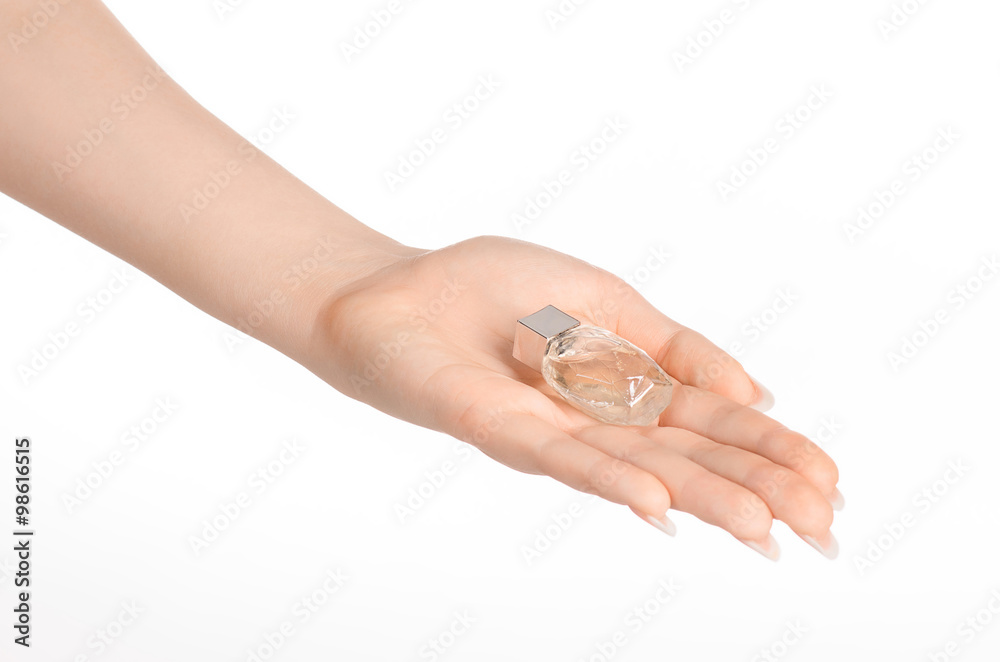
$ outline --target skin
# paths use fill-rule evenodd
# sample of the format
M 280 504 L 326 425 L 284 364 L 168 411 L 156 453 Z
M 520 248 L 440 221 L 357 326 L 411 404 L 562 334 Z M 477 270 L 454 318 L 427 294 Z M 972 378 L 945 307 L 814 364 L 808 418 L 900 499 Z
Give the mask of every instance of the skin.
M 836 464 L 812 442 L 762 413 L 772 398 L 736 361 L 699 334 L 663 315 L 618 277 L 577 259 L 537 245 L 499 237 L 477 237 L 435 251 L 406 246 L 363 225 L 249 145 L 166 76 L 99 1 L 72 0 L 31 37 L 0 46 L 0 190 L 144 271 L 201 309 L 285 353 L 342 392 L 391 415 L 472 443 L 491 458 L 520 471 L 548 475 L 574 488 L 626 506 L 661 530 L 672 533 L 668 509 L 683 510 L 725 530 L 769 558 L 777 558 L 778 547 L 770 533 L 773 518 L 780 519 L 826 556 L 836 556 L 832 510 L 841 504 Z M 619 334 L 649 353 L 675 381 L 673 401 L 655 427 L 617 427 L 599 423 L 557 399 L 538 374 L 511 358 L 514 321 L 549 304 Z M 40 10 L 32 0 L 0 0 L 0 35 L 22 34 L 23 20 Z M 216 193 L 193 214 L 195 191 Z M 67 154 L 88 151 L 77 163 Z

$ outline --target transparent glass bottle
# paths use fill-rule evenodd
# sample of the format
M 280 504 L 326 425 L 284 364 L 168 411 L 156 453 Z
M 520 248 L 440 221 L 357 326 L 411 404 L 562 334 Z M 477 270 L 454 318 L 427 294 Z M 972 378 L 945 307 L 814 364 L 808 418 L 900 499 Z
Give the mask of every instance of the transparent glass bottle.
M 654 425 L 671 400 L 672 383 L 664 371 L 642 350 L 623 338 L 603 328 L 580 324 L 578 320 L 550 305 L 540 311 L 519 320 L 515 332 L 514 357 L 540 372 L 547 383 L 567 402 L 576 408 L 605 423 L 638 426 Z

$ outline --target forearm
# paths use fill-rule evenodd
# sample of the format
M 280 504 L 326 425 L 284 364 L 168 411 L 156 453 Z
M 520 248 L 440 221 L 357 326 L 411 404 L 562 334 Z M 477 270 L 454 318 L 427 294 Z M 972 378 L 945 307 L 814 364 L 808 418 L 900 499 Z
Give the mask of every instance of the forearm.
M 297 353 L 308 340 L 313 309 L 405 248 L 358 222 L 287 172 L 194 101 L 154 63 L 101 3 L 91 0 L 73 0 L 26 44 L 5 40 L 0 70 L 0 190 L 136 266 L 205 311 L 289 353 Z M 39 11 L 35 2 L 1 1 L 0 34 L 18 34 L 23 17 Z M 324 279 L 310 278 L 321 271 Z

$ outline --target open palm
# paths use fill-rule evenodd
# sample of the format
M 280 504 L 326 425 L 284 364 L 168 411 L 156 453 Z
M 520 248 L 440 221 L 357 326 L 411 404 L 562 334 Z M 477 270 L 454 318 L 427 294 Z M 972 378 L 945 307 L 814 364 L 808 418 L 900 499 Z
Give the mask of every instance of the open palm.
M 830 532 L 834 508 L 841 504 L 836 464 L 813 443 L 748 405 L 764 408 L 769 398 L 734 359 L 699 334 L 667 318 L 618 277 L 572 257 L 533 244 L 496 237 L 478 237 L 435 251 L 415 251 L 359 280 L 326 307 L 309 367 L 344 393 L 392 415 L 469 442 L 493 458 L 517 470 L 550 476 L 572 487 L 623 505 L 671 535 L 675 527 L 665 514 L 674 507 L 724 529 L 769 558 L 777 558 L 779 548 L 769 533 L 773 518 L 781 519 L 805 540 L 832 559 L 838 549 Z M 672 401 L 654 427 L 620 427 L 600 423 L 558 399 L 540 376 L 511 357 L 515 320 L 551 304 L 586 323 L 606 327 L 648 352 L 675 382 Z

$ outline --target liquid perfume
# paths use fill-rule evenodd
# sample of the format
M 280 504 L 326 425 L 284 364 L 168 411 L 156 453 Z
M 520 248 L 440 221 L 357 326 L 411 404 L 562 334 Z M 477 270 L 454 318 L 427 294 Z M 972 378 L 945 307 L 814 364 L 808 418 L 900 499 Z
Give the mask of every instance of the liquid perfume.
M 547 383 L 570 405 L 605 423 L 632 426 L 654 425 L 671 400 L 672 382 L 659 365 L 642 350 L 623 338 L 603 328 L 585 324 L 551 305 L 517 321 L 514 338 L 513 357 L 540 372 Z

